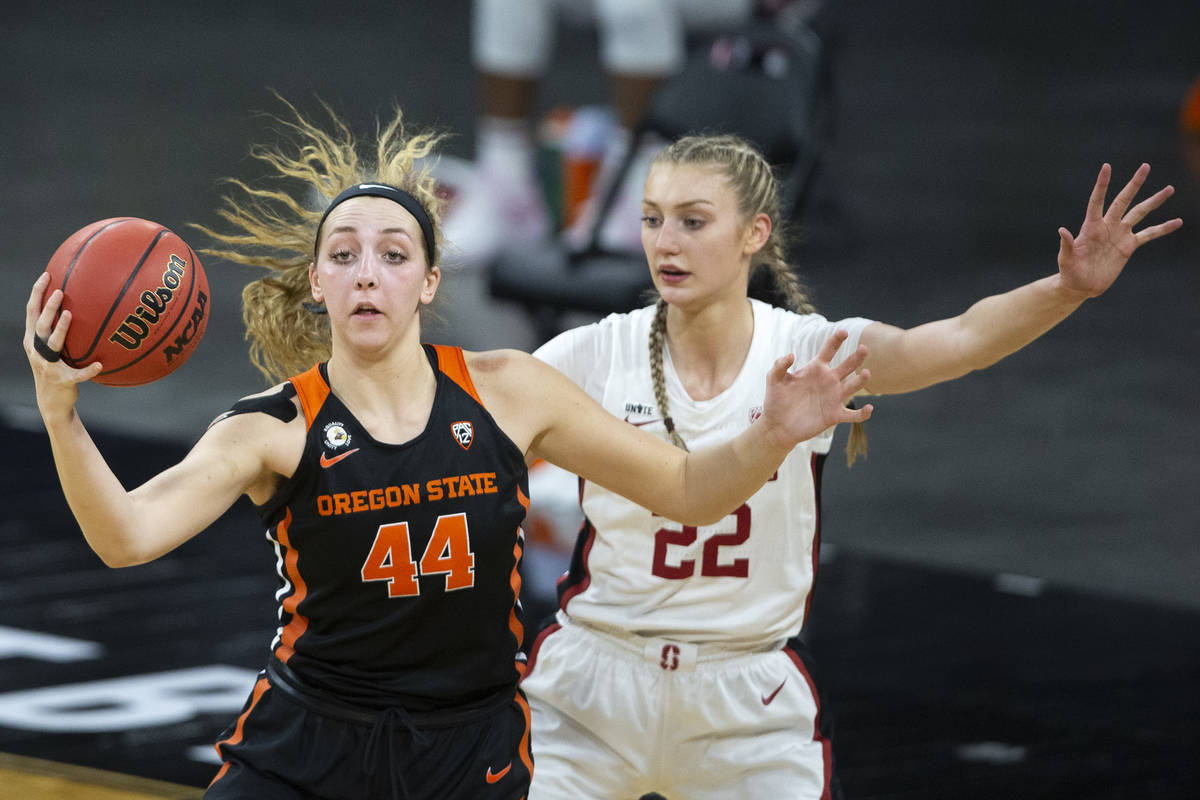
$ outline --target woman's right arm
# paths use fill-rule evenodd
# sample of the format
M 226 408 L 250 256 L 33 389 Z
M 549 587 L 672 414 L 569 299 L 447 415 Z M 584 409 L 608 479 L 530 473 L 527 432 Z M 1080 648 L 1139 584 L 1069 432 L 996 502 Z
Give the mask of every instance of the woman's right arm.
M 24 345 L 34 376 L 38 407 L 45 424 L 64 495 L 89 544 L 105 563 L 114 567 L 141 564 L 163 555 L 210 525 L 243 493 L 258 492 L 273 479 L 271 438 L 277 446 L 283 423 L 261 414 L 236 416 L 210 428 L 182 461 L 133 490 L 127 492 L 104 459 L 76 413 L 79 384 L 96 376 L 103 367 L 97 362 L 77 370 L 61 361 L 46 360 L 33 345 L 37 335 L 53 350 L 61 350 L 70 322 L 70 311 L 59 312 L 63 295 L 57 290 L 41 304 L 48 279 L 43 275 L 35 284 L 28 303 Z

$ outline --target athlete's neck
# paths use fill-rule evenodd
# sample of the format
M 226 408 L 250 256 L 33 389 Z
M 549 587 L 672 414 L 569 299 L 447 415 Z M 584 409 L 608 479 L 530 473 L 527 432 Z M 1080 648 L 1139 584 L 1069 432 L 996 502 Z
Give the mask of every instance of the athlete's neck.
M 667 316 L 667 344 L 675 371 L 690 397 L 698 401 L 711 399 L 729 387 L 740 372 L 752 342 L 754 330 L 753 308 L 745 295 L 726 302 L 712 303 L 695 312 L 686 311 L 669 305 Z
M 418 346 L 397 348 L 385 359 L 373 360 L 336 354 L 330 358 L 327 368 L 331 390 L 376 440 L 398 444 L 407 441 L 423 431 L 431 411 L 436 387 L 436 377 L 424 349 Z

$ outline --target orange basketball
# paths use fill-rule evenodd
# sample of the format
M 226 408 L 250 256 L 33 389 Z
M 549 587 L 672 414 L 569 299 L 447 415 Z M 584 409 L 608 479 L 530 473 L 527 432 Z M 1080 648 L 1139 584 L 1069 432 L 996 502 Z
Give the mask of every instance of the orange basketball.
M 64 290 L 63 309 L 71 311 L 72 317 L 62 352 L 64 362 L 78 368 L 99 360 L 104 368 L 94 381 L 113 386 L 130 386 L 152 382 L 176 370 L 193 353 L 202 338 L 208 317 L 210 294 L 206 275 L 195 253 L 180 237 L 161 225 L 141 218 L 121 217 L 97 221 L 77 231 L 60 245 L 46 267 L 51 277 L 46 296 L 56 288 Z

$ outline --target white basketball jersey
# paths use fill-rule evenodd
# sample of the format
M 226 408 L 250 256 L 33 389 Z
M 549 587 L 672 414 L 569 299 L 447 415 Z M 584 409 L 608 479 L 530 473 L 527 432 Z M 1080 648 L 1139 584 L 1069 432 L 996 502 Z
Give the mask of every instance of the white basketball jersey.
M 739 648 L 769 647 L 799 633 L 806 615 L 816 566 L 817 502 L 814 478 L 815 458 L 829 451 L 833 429 L 796 447 L 772 478 L 749 501 L 719 523 L 697 528 L 670 521 L 594 484 L 584 483 L 582 506 L 587 520 L 570 570 L 560 581 L 560 603 L 571 618 L 600 628 L 701 643 L 720 642 Z M 767 373 L 777 358 L 791 351 L 800 365 L 814 358 L 827 338 L 839 328 L 850 333 L 834 361 L 839 362 L 856 348 L 861 332 L 872 321 L 856 317 L 833 323 L 816 314 L 800 315 L 753 300 L 754 334 L 744 365 L 731 386 L 711 400 L 693 401 L 685 391 L 664 348 L 664 369 L 670 416 L 690 450 L 726 441 L 745 430 L 761 414 Z M 535 355 L 566 374 L 613 414 L 664 439 L 668 438 L 654 397 L 647 340 L 655 309 L 648 307 L 565 332 L 536 351 Z

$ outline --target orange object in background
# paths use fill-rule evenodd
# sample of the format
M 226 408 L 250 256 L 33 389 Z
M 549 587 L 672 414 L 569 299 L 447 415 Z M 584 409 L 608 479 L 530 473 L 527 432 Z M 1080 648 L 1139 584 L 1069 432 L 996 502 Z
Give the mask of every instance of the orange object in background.
M 1180 110 L 1179 122 L 1181 130 L 1186 133 L 1200 133 L 1200 78 L 1196 79 L 1186 95 Z
M 577 221 L 590 194 L 593 183 L 600 164 L 600 158 L 593 158 L 589 156 L 566 156 L 564 166 L 564 226 L 568 227 Z
M 568 227 L 577 220 L 595 185 L 595 179 L 617 126 L 615 112 L 610 108 L 603 106 L 583 106 L 574 110 L 568 122 L 563 143 L 563 211 L 564 227 Z
M 1181 144 L 1181 154 L 1185 165 L 1194 182 L 1200 183 L 1200 78 L 1196 78 L 1185 96 L 1179 112 L 1179 121 Z

